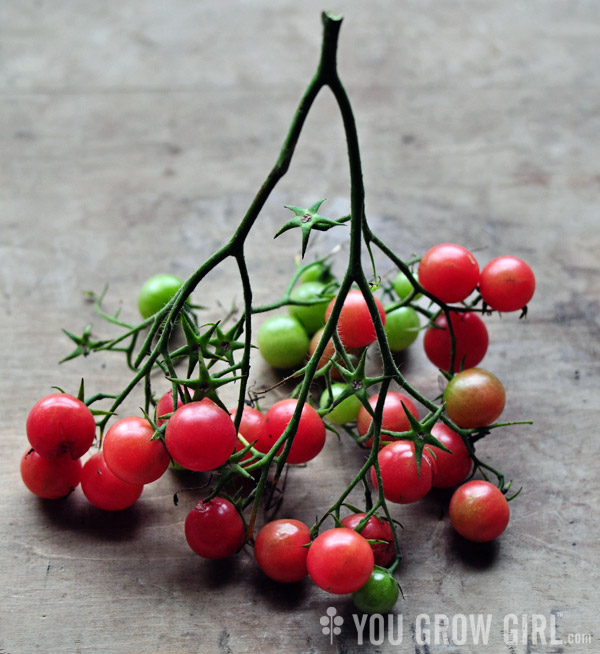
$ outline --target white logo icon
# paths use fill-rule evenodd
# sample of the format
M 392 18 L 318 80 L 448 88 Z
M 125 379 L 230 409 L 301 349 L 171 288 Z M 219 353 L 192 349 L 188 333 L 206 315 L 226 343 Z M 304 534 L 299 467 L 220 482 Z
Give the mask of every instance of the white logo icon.
M 330 643 L 333 644 L 333 636 L 341 634 L 341 628 L 340 628 L 344 621 L 343 617 L 337 615 L 337 610 L 333 606 L 326 609 L 326 615 L 320 618 L 320 623 L 322 626 L 322 634 L 330 636 Z

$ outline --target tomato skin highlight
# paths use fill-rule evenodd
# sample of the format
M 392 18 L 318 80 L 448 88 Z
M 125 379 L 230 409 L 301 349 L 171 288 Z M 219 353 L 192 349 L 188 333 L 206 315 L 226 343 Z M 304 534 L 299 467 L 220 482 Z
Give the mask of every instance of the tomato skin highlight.
M 70 395 L 62 393 L 55 393 L 40 399 L 32 408 L 27 418 L 26 425 L 26 431 L 29 442 L 35 451 L 41 456 L 51 459 L 59 457 L 66 452 L 74 459 L 78 459 L 89 450 L 94 440 L 96 424 L 90 409 L 78 399 Z
M 324 423 L 318 414 L 312 406 L 305 404 L 302 410 L 296 433 L 286 463 L 293 464 L 306 463 L 316 457 L 324 447 L 326 439 L 326 432 Z M 284 399 L 274 404 L 265 414 L 260 437 L 255 446 L 257 450 L 263 453 L 268 453 L 285 430 L 291 420 L 297 405 L 297 399 Z M 285 446 L 281 446 L 277 453 L 277 457 L 281 454 Z
M 373 552 L 367 540 L 355 531 L 344 527 L 331 529 L 321 533 L 310 545 L 307 558 L 307 566 L 309 574 L 314 583 L 322 589 L 333 594 L 345 594 L 354 592 L 363 586 L 368 581 L 374 566 L 374 559 Z
M 310 529 L 303 522 L 292 519 L 279 519 L 267 523 L 259 532 L 255 540 L 254 549 L 255 558 L 262 571 L 272 580 L 285 583 L 292 583 L 300 581 L 308 575 L 307 562 L 308 548 L 304 546 L 311 542 Z
M 144 485 L 130 484 L 120 479 L 110 471 L 104 459 L 103 453 L 100 451 L 91 456 L 84 465 L 81 472 L 81 487 L 88 501 L 98 508 L 108 511 L 118 511 L 129 507 L 135 503 L 142 493 Z
M 505 392 L 502 384 L 498 378 L 489 371 L 478 368 L 470 368 L 455 375 L 449 382 L 443 394 L 447 416 L 460 427 L 471 428 L 486 426 L 496 421 L 503 411 L 505 404 Z
M 487 329 L 483 321 L 473 312 L 453 312 L 450 319 L 456 341 L 454 364 L 454 372 L 459 371 L 464 362 L 464 369 L 476 366 L 484 357 L 487 351 L 489 340 Z M 451 357 L 451 339 L 445 314 L 441 314 L 434 322 L 435 327 L 430 327 L 426 330 L 423 342 L 425 352 L 430 361 L 437 367 L 443 370 L 449 370 Z
M 452 496 L 449 507 L 449 514 L 452 527 L 464 538 L 472 542 L 481 543 L 489 542 L 500 536 L 505 530 L 510 518 L 510 508 L 507 500 L 498 488 L 489 482 L 481 480 L 472 480 L 459 487 Z
M 42 457 L 32 449 L 28 449 L 21 458 L 20 471 L 24 485 L 34 494 L 45 499 L 60 499 L 66 497 L 79 485 L 82 466 L 80 459 L 73 459 L 66 453 L 52 459 Z
M 451 243 L 443 243 L 430 248 L 423 256 L 419 264 L 418 273 L 419 283 L 428 291 L 445 303 L 459 302 L 467 298 L 476 287 L 479 281 L 479 266 L 473 254 L 465 248 L 459 245 Z
M 111 472 L 124 481 L 133 484 L 145 484 L 153 482 L 162 476 L 169 466 L 170 458 L 163 441 L 159 439 L 153 440 L 154 429 L 146 419 L 136 416 L 124 417 L 112 425 L 105 435 L 103 441 L 104 460 Z
M 363 348 L 374 342 L 377 338 L 374 324 L 365 299 L 360 290 L 355 289 L 349 291 L 346 297 L 338 319 L 337 330 L 341 341 L 345 348 Z M 385 310 L 379 299 L 373 296 L 376 305 L 383 324 L 385 325 L 386 317 Z M 337 298 L 333 298 L 327 308 L 325 316 L 327 321 L 330 316 Z
M 207 471 L 216 469 L 225 463 L 233 453 L 236 447 L 237 435 L 231 416 L 211 401 L 206 398 L 198 402 L 191 402 L 179 407 L 169 420 L 166 428 L 165 441 L 168 452 L 175 461 L 188 470 L 199 471 Z
M 501 256 L 490 261 L 482 270 L 480 280 L 480 292 L 484 301 L 490 308 L 502 312 L 510 312 L 523 309 L 534 295 L 536 283 L 534 273 L 528 264 L 520 258 L 512 256 Z
M 432 487 L 437 488 L 451 488 L 463 482 L 469 475 L 473 467 L 473 463 L 461 436 L 440 421 L 433 426 L 431 433 L 444 445 L 451 450 L 451 454 L 433 446 L 428 446 L 436 456 Z
M 234 555 L 243 546 L 245 538 L 245 529 L 242 517 L 232 503 L 225 498 L 215 497 L 207 502 L 201 501 L 190 511 L 186 517 L 184 528 L 186 540 L 191 549 L 199 556 L 208 559 L 223 559 Z
M 376 566 L 385 567 L 390 564 L 395 555 L 394 534 L 391 525 L 385 520 L 373 514 L 369 519 L 367 523 L 359 533 L 364 539 L 388 541 L 384 543 L 370 543 L 374 556 L 374 561 Z M 356 513 L 345 517 L 341 521 L 342 525 L 347 528 L 354 530 L 367 514 L 365 513 Z

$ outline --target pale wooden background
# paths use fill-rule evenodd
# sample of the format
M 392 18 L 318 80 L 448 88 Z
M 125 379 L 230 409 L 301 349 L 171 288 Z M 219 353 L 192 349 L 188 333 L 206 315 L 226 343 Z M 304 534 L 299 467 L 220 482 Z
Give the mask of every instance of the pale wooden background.
M 182 535 L 184 514 L 195 498 L 187 495 L 176 508 L 170 497 L 185 481 L 169 475 L 147 489 L 136 508 L 116 516 L 104 515 L 86 505 L 79 491 L 58 505 L 37 501 L 21 484 L 17 463 L 26 446 L 23 423 L 31 405 L 55 384 L 73 393 L 84 375 L 89 392 L 114 389 L 128 378 L 120 361 L 110 356 L 56 366 L 70 347 L 60 328 L 82 330 L 90 321 L 100 336 L 105 330 L 80 292 L 110 284 L 107 306 L 134 320 L 137 287 L 160 270 L 186 276 L 231 233 L 275 159 L 295 105 L 316 63 L 320 41 L 320 2 L 154 1 L 111 2 L 22 0 L 0 6 L 0 155 L 2 418 L 0 569 L 0 653 L 65 653 L 360 652 L 348 602 L 305 584 L 282 590 L 256 572 L 250 552 L 219 565 L 203 562 L 188 551 Z M 497 544 L 480 549 L 464 547 L 440 516 L 447 497 L 435 494 L 416 506 L 396 508 L 405 558 L 399 576 L 406 596 L 395 609 L 404 616 L 405 638 L 401 646 L 380 645 L 372 651 L 522 653 L 596 650 L 599 574 L 597 549 L 599 378 L 600 46 L 600 6 L 593 1 L 537 0 L 522 3 L 464 0 L 389 2 L 340 0 L 334 9 L 344 12 L 339 64 L 355 108 L 363 151 L 368 213 L 372 224 L 405 258 L 445 239 L 473 247 L 482 263 L 499 254 L 512 253 L 527 259 L 535 269 L 539 287 L 526 322 L 510 316 L 488 320 L 492 343 L 484 363 L 504 381 L 508 394 L 507 418 L 532 418 L 536 425 L 499 433 L 480 447 L 524 491 L 514 503 L 511 526 Z M 299 241 L 291 232 L 270 248 L 270 238 L 287 216 L 283 204 L 309 204 L 324 196 L 331 216 L 348 210 L 347 168 L 341 126 L 329 96 L 317 101 L 290 172 L 267 205 L 249 255 L 258 302 L 274 298 L 290 276 Z M 320 459 L 290 473 L 283 513 L 310 521 L 342 490 L 362 454 L 332 438 Z M 493 614 L 489 647 L 417 647 L 411 628 L 418 614 Z M 506 613 L 555 615 L 564 649 L 524 642 L 510 647 L 502 639 L 502 619 Z M 232 269 L 226 268 L 195 296 L 214 318 L 239 295 Z M 416 386 L 433 396 L 439 381 L 416 343 L 404 366 Z M 331 605 L 348 619 L 333 646 L 320 630 L 319 619 Z M 318 239 L 312 253 L 324 254 L 342 238 L 338 230 Z M 258 360 L 252 374 L 259 386 L 275 378 Z M 592 634 L 595 644 L 569 647 L 568 634 Z M 123 410 L 137 410 L 138 397 Z

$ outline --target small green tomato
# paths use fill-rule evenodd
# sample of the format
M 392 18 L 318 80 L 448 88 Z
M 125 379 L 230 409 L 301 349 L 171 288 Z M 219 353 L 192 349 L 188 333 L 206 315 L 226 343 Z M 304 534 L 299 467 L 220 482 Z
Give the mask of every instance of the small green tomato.
M 417 312 L 411 307 L 399 307 L 386 314 L 386 322 L 384 327 L 390 348 L 393 352 L 398 352 L 404 350 L 416 340 L 420 329 L 420 322 Z
M 326 298 L 321 302 L 310 305 L 289 305 L 288 309 L 291 316 L 297 319 L 304 327 L 309 335 L 313 334 L 325 325 L 325 313 L 331 298 Z M 291 299 L 299 301 L 306 301 L 318 299 L 326 284 L 316 281 L 312 281 L 301 284 L 294 289 L 291 294 Z
M 392 283 L 392 285 L 399 298 L 403 299 L 407 297 L 411 294 L 413 290 L 413 286 L 410 280 L 404 273 L 400 271 L 395 278 Z M 414 299 L 420 298 L 422 296 L 419 292 Z M 416 274 L 413 275 L 418 282 L 418 278 Z
M 298 320 L 291 316 L 279 315 L 267 319 L 259 328 L 257 338 L 259 351 L 267 363 L 276 369 L 290 369 L 303 362 L 308 352 L 309 340 L 306 330 Z
M 323 417 L 333 424 L 344 424 L 355 421 L 362 405 L 359 399 L 354 395 L 346 398 Z M 346 384 L 342 383 L 334 383 L 331 388 L 331 392 L 334 401 L 346 388 Z M 326 388 L 321 395 L 319 404 L 321 409 L 330 405 L 330 395 Z
M 364 613 L 373 614 L 381 614 L 388 613 L 393 608 L 397 601 L 399 593 L 399 587 L 397 581 L 388 570 L 379 566 L 374 566 L 372 574 L 366 584 L 352 594 L 352 598 L 355 605 L 358 610 Z
M 182 286 L 183 282 L 179 277 L 169 274 L 158 274 L 147 280 L 142 286 L 138 295 L 138 308 L 141 315 L 144 319 L 149 317 L 155 314 L 167 304 Z

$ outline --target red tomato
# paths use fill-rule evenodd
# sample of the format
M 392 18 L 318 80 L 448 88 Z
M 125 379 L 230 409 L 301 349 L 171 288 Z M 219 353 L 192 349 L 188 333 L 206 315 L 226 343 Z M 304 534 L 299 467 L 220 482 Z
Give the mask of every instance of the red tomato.
M 171 390 L 163 395 L 158 402 L 156 408 L 156 422 L 157 426 L 160 426 L 166 422 L 167 418 L 161 417 L 173 413 L 173 391 Z M 177 409 L 184 404 L 184 403 L 178 394 L 177 401 Z
M 374 558 L 372 549 L 366 539 L 353 530 L 345 528 L 334 528 L 321 533 L 311 544 L 308 551 L 307 562 L 308 573 L 315 584 L 329 593 L 340 594 L 352 593 L 366 584 L 374 568 Z
M 103 510 L 112 511 L 122 510 L 134 504 L 140 496 L 143 490 L 143 485 L 127 483 L 114 475 L 107 466 L 102 451 L 91 456 L 89 460 L 85 463 L 81 472 L 81 487 L 86 497 L 92 505 Z
M 406 441 L 396 441 L 385 446 L 378 452 L 378 458 L 383 486 L 384 495 L 387 500 L 401 504 L 413 503 L 424 497 L 431 489 L 435 465 L 425 451 L 421 459 L 420 474 L 418 473 L 414 443 Z M 371 468 L 371 477 L 373 485 L 378 488 L 375 469 Z
M 418 411 L 412 399 L 406 395 L 398 392 L 388 391 L 384 403 L 382 418 L 382 428 L 390 431 L 401 432 L 410 430 L 410 424 L 402 405 L 416 418 L 419 419 Z M 372 417 L 363 405 L 359 411 L 357 418 L 357 428 L 360 435 L 363 436 L 367 433 L 372 421 Z M 374 411 L 378 400 L 379 394 L 369 397 L 369 403 Z M 391 437 L 382 434 L 380 441 L 382 446 L 387 442 L 395 442 Z M 372 445 L 372 437 L 364 443 L 369 447 Z
M 433 247 L 425 253 L 420 262 L 418 270 L 418 277 L 421 285 L 440 300 L 446 303 L 459 302 L 467 298 L 477 285 L 479 281 L 479 265 L 471 252 L 462 246 L 450 243 L 443 243 Z
M 289 583 L 300 581 L 308 575 L 306 559 L 309 552 L 306 546 L 311 540 L 309 528 L 300 521 L 292 519 L 279 519 L 268 523 L 259 532 L 255 541 L 254 552 L 257 563 L 263 572 L 270 578 L 276 581 Z
M 234 505 L 227 499 L 220 497 L 216 497 L 206 502 L 201 501 L 188 514 L 185 521 L 185 536 L 189 546 L 195 553 L 204 558 L 211 559 L 221 559 L 229 557 L 236 553 L 244 544 L 245 536 L 245 529 L 242 517 Z
M 235 449 L 237 440 L 236 430 L 230 415 L 210 400 L 206 399 L 198 402 L 191 402 L 179 407 L 169 420 L 167 425 L 165 439 L 167 449 L 172 458 L 183 467 L 195 471 L 206 471 L 213 470 L 225 464 Z
M 20 471 L 23 482 L 30 491 L 40 497 L 47 499 L 58 499 L 69 495 L 79 484 L 82 466 L 80 459 L 73 460 L 67 452 L 53 459 L 45 459 L 32 449 L 28 449 L 21 460 Z
M 374 324 L 361 290 L 350 290 L 346 297 L 338 321 L 337 328 L 339 336 L 345 348 L 361 348 L 367 346 L 376 340 L 376 333 Z M 378 299 L 374 297 L 375 303 L 383 324 L 385 324 L 386 315 L 384 307 Z M 336 299 L 332 299 L 326 311 L 326 321 L 330 316 Z
M 287 463 L 294 464 L 306 463 L 318 455 L 325 444 L 326 434 L 324 423 L 314 408 L 306 403 L 302 410 L 296 434 L 288 456 Z M 278 402 L 271 407 L 265 415 L 260 438 L 255 446 L 258 451 L 265 453 L 269 452 L 289 424 L 297 405 L 297 399 L 286 399 Z M 282 453 L 284 445 L 278 451 L 277 455 Z
M 535 288 L 535 275 L 527 263 L 521 259 L 513 256 L 501 256 L 490 261 L 481 271 L 480 286 L 481 296 L 488 306 L 497 311 L 506 312 L 519 310 L 526 306 L 534 294 Z
M 251 407 L 245 406 L 243 409 L 242 416 L 238 431 L 244 438 L 251 445 L 259 439 L 263 424 L 264 416 L 260 411 Z M 236 443 L 235 451 L 237 452 L 244 449 L 245 445 L 238 439 Z M 236 414 L 236 408 L 229 410 L 233 421 Z M 252 454 L 249 452 L 241 459 L 244 461 L 251 458 Z
M 95 431 L 95 420 L 89 408 L 82 402 L 76 398 L 64 393 L 56 393 L 45 397 L 37 402 L 30 411 L 26 424 L 27 437 L 32 446 L 39 455 L 48 458 L 55 458 L 66 452 L 75 460 L 88 451 L 94 439 Z
M 170 461 L 170 457 L 162 439 L 152 440 L 154 435 L 154 428 L 145 418 L 130 416 L 117 421 L 106 433 L 103 440 L 102 447 L 106 464 L 112 473 L 124 481 L 133 484 L 145 484 L 153 482 L 161 476 L 167 469 Z
M 451 454 L 433 446 L 428 446 L 436 456 L 432 487 L 437 488 L 451 488 L 464 481 L 470 473 L 472 468 L 472 460 L 461 436 L 440 421 L 433 426 L 431 433 L 444 445 L 451 450 Z
M 373 514 L 369 519 L 367 523 L 359 533 L 364 539 L 373 540 L 387 541 L 383 543 L 370 544 L 373 551 L 375 565 L 386 567 L 390 564 L 395 555 L 394 534 L 391 525 L 385 520 Z M 367 514 L 365 513 L 356 513 L 345 517 L 341 521 L 343 526 L 350 529 L 355 529 Z
M 491 483 L 481 480 L 472 480 L 459 487 L 454 493 L 450 501 L 449 514 L 451 523 L 455 530 L 467 540 L 479 543 L 488 542 L 495 539 L 503 533 L 509 521 L 510 511 L 508 501 L 499 489 Z
M 451 323 L 456 341 L 454 365 L 454 372 L 460 370 L 464 360 L 464 369 L 476 366 L 484 358 L 488 345 L 488 333 L 484 323 L 475 312 L 452 312 L 451 317 Z M 435 327 L 431 327 L 426 330 L 423 343 L 426 355 L 435 366 L 443 370 L 449 370 L 451 355 L 451 340 L 445 315 L 441 314 L 435 321 Z
M 505 392 L 502 384 L 496 376 L 485 370 L 478 368 L 470 368 L 455 375 L 449 382 L 443 394 L 447 416 L 459 426 L 465 428 L 472 428 L 490 425 L 501 415 L 505 405 Z

